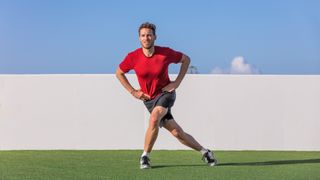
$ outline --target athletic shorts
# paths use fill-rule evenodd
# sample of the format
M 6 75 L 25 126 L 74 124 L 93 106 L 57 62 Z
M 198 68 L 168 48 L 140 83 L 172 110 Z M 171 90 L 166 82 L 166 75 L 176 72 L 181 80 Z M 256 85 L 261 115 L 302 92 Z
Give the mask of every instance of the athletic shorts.
M 168 108 L 168 112 L 167 113 L 160 121 L 160 127 L 162 127 L 168 120 L 172 120 L 173 118 L 172 114 L 171 113 L 171 108 L 174 104 L 176 98 L 176 94 L 175 91 L 169 92 L 165 92 L 167 91 L 163 92 L 159 95 L 153 99 L 145 101 L 144 102 L 145 105 L 149 112 L 151 113 L 153 109 L 157 106 L 161 106 L 165 108 Z

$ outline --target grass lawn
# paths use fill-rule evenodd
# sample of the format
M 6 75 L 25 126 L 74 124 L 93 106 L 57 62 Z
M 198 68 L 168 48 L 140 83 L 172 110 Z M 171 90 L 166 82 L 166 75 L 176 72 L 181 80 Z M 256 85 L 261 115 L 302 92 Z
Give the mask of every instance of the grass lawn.
M 198 152 L 185 150 L 179 151 L 169 151 L 165 150 L 153 151 L 151 155 L 152 169 L 144 170 L 139 170 L 139 158 L 142 150 L 96 150 L 88 151 L 81 150 L 77 151 L 65 150 L 59 151 L 53 150 L 51 151 L 0 151 L 0 179 L 7 180 L 15 179 L 20 180 L 28 179 L 32 180 L 43 179 L 107 179 L 160 179 L 164 180 L 171 179 L 229 179 L 245 180 L 256 179 L 273 179 L 277 180 L 290 179 L 320 179 L 320 152 L 270 151 L 217 151 L 215 154 L 218 160 L 219 165 L 214 167 L 207 167 L 201 160 L 201 156 Z

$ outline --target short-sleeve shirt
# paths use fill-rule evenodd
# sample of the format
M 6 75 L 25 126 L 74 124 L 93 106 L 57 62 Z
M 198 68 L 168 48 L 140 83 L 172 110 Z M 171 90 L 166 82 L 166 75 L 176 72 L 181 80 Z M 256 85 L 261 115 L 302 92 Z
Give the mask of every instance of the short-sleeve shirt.
M 167 47 L 155 46 L 154 54 L 150 57 L 146 57 L 143 52 L 142 48 L 139 48 L 134 51 L 129 53 L 120 64 L 119 67 L 124 73 L 126 73 L 133 69 L 137 76 L 141 91 L 149 95 L 153 99 L 162 92 L 162 88 L 169 84 L 170 82 L 168 71 L 169 64 L 174 63 L 179 63 L 181 60 L 183 54 L 181 52 L 173 50 Z

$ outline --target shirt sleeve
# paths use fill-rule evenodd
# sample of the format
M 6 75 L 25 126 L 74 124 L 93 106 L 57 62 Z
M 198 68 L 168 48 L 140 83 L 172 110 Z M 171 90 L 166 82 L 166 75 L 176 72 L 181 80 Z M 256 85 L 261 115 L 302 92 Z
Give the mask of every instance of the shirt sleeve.
M 182 58 L 183 55 L 184 54 L 178 51 L 176 51 L 172 49 L 168 48 L 169 56 L 170 63 L 174 63 L 176 64 L 180 62 Z
M 129 54 L 124 58 L 124 60 L 119 64 L 119 68 L 125 73 L 126 73 L 133 69 L 133 63 L 131 58 Z

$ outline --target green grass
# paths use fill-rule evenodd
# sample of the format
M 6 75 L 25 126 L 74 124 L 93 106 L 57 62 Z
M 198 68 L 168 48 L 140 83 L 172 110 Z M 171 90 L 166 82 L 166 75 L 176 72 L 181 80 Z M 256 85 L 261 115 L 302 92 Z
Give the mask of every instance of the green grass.
M 235 179 L 239 180 L 258 179 L 273 179 L 277 180 L 288 179 L 320 179 L 320 152 L 305 152 L 253 151 L 219 151 L 215 153 L 219 161 L 219 165 L 215 167 L 207 167 L 200 159 L 201 157 L 199 153 L 194 151 L 153 151 L 151 157 L 153 168 L 149 170 L 140 170 L 138 163 L 141 150 L 107 150 L 105 151 L 0 151 L 0 179 L 8 180 L 15 179 L 19 180 L 24 179 L 36 180 L 37 179 L 103 179 L 160 179 L 164 180 L 171 179 Z

